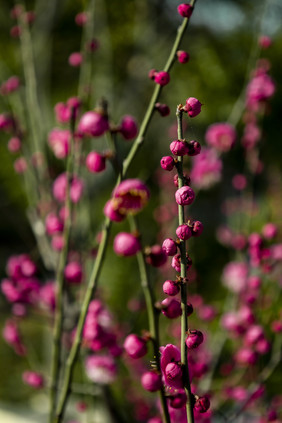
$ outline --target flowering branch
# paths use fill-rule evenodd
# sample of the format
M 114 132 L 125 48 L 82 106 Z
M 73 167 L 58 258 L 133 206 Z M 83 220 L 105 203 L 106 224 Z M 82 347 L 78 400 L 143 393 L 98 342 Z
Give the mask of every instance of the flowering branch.
M 53 343 L 53 350 L 51 374 L 50 401 L 50 422 L 52 422 L 53 415 L 56 405 L 56 397 L 58 388 L 60 369 L 61 351 L 61 347 L 63 328 L 63 305 L 64 283 L 64 270 L 66 266 L 69 242 L 72 216 L 72 204 L 70 200 L 70 187 L 73 169 L 73 163 L 74 131 L 75 123 L 74 110 L 73 110 L 71 122 L 71 127 L 70 150 L 67 160 L 66 177 L 67 175 L 66 186 L 66 192 L 65 203 L 66 217 L 64 222 L 63 243 L 63 248 L 61 252 L 57 271 L 56 280 L 57 287 L 56 306 Z
M 104 222 L 104 228 L 102 232 L 102 237 L 95 262 L 90 276 L 88 286 L 83 303 L 73 344 L 67 360 L 64 380 L 62 390 L 56 411 L 56 415 L 54 419 L 54 423 L 58 423 L 62 421 L 63 416 L 70 390 L 70 385 L 72 378 L 73 370 L 80 347 L 82 338 L 82 332 L 88 309 L 89 304 L 95 293 L 97 288 L 98 280 L 101 271 L 102 265 L 105 255 L 106 249 L 111 227 L 111 222 L 109 218 L 106 218 Z M 134 142 L 130 151 L 126 159 L 124 160 L 121 175 L 118 179 L 117 183 L 126 176 L 129 167 L 142 144 L 154 111 L 155 105 L 161 92 L 161 85 L 156 85 L 153 93 L 146 113 L 142 122 L 138 136 Z M 175 53 L 181 41 L 190 18 L 185 18 L 179 28 L 177 36 L 171 51 L 173 53 L 173 58 L 171 52 L 165 68 L 169 70 L 173 63 Z M 197 2 L 192 0 L 191 5 L 192 6 Z
M 144 254 L 141 250 L 136 253 L 138 263 L 141 283 L 145 298 L 149 324 L 150 339 L 153 345 L 154 359 L 156 366 L 157 371 L 161 374 L 160 355 L 160 348 L 159 325 L 159 312 L 155 306 L 155 297 L 152 285 L 149 278 L 148 273 L 147 267 L 145 261 Z M 169 413 L 163 385 L 162 385 L 159 391 L 160 399 L 164 418 L 166 423 L 170 423 L 170 417 Z M 136 219 L 134 216 L 130 216 L 131 232 L 139 233 Z
M 183 364 L 183 374 L 184 386 L 187 397 L 186 410 L 188 423 L 194 423 L 193 404 L 190 382 L 187 351 L 186 339 L 188 328 L 187 305 L 187 283 L 186 285 L 187 268 L 186 249 L 185 240 L 180 240 L 179 246 L 181 255 L 180 262 L 181 267 L 180 272 L 181 280 L 182 282 L 180 287 L 181 297 L 181 307 L 182 311 L 181 320 L 181 360 Z M 178 185 L 179 189 L 185 186 L 183 170 L 183 156 L 178 156 L 177 161 Z M 180 104 L 177 108 L 176 114 L 177 118 L 178 137 L 179 141 L 183 139 L 182 119 L 183 112 Z M 178 204 L 178 214 L 179 226 L 185 224 L 185 213 L 183 205 Z

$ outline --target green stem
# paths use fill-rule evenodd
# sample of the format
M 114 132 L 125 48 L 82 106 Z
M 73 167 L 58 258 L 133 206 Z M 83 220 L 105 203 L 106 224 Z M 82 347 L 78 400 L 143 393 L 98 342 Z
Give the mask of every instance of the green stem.
M 31 38 L 29 28 L 25 18 L 25 11 L 24 9 L 19 18 L 19 22 L 18 23 L 21 28 L 20 43 L 23 67 L 26 87 L 26 95 L 27 107 L 29 111 L 29 118 L 34 150 L 34 152 L 40 152 L 41 150 L 40 142 L 43 140 L 41 126 L 43 124 L 43 120 L 41 114 L 41 110 L 39 104 L 37 92 L 37 86 L 33 55 Z
M 187 415 L 187 423 L 194 423 L 193 405 L 190 382 L 188 362 L 187 347 L 185 342 L 188 329 L 187 306 L 187 286 L 186 282 L 187 270 L 186 247 L 185 241 L 180 240 L 179 249 L 180 247 L 181 261 L 181 269 L 180 274 L 182 282 L 181 285 L 181 307 L 182 311 L 181 320 L 181 361 L 183 365 L 183 374 L 184 386 L 187 397 L 186 409 Z M 183 156 L 178 156 L 177 168 L 178 176 L 178 184 L 179 188 L 184 187 L 183 162 Z M 178 106 L 177 108 L 176 115 L 177 116 L 178 132 L 178 139 L 183 139 L 182 118 L 183 113 Z M 178 205 L 178 215 L 179 225 L 183 225 L 185 222 L 185 215 L 184 206 Z
M 67 212 L 66 218 L 64 224 L 63 241 L 64 245 L 60 255 L 56 278 L 57 293 L 56 300 L 56 307 L 53 342 L 53 350 L 51 372 L 50 405 L 50 422 L 52 422 L 53 416 L 55 409 L 61 363 L 61 341 L 63 330 L 63 305 L 64 283 L 64 271 L 67 260 L 68 248 L 70 235 L 72 211 L 71 208 L 72 204 L 70 200 L 70 188 L 73 166 L 73 156 L 74 134 L 74 118 L 72 118 L 72 130 L 70 151 L 67 160 L 67 165 L 66 172 L 67 178 L 66 189 L 65 208 Z
M 98 251 L 82 306 L 82 308 L 78 323 L 75 339 L 68 357 L 66 365 L 66 368 L 62 391 L 59 399 L 55 417 L 52 423 L 60 423 L 62 420 L 68 397 L 70 393 L 70 386 L 72 379 L 73 371 L 75 363 L 81 344 L 83 328 L 89 304 L 97 288 L 98 280 L 101 270 L 109 237 L 111 225 L 110 219 L 105 218 L 104 229 L 102 233 L 102 239 Z M 153 93 L 146 113 L 141 125 L 138 137 L 134 142 L 132 147 L 127 157 L 123 163 L 122 175 L 118 177 L 117 184 L 126 176 L 129 167 L 142 144 L 154 111 L 154 107 L 159 97 L 161 90 L 161 86 L 156 86 Z M 189 20 L 184 18 L 183 22 L 179 28 L 175 43 L 172 48 L 172 51 L 176 51 L 178 48 L 183 36 Z M 166 69 L 171 67 L 173 63 L 173 59 L 170 54 L 169 58 L 165 67 Z M 196 1 L 192 1 L 193 6 Z
M 144 141 L 145 136 L 151 119 L 152 118 L 156 102 L 157 102 L 161 92 L 162 88 L 161 86 L 156 84 L 155 88 L 152 95 L 151 100 L 141 125 L 138 136 L 131 148 L 128 155 L 123 163 L 122 178 L 126 174 L 134 158 Z M 177 51 L 184 34 L 189 22 L 189 19 L 185 18 L 182 23 L 179 27 L 177 31 L 177 35 L 175 41 L 173 45 L 168 59 L 164 67 L 164 71 L 168 72 L 171 68 L 175 60 Z M 190 2 L 193 7 L 196 2 L 196 0 Z
M 155 306 L 155 297 L 153 288 L 148 275 L 148 272 L 143 252 L 139 251 L 137 254 L 137 258 L 142 288 L 144 293 L 148 317 L 150 337 L 153 345 L 154 360 L 156 364 L 157 369 L 161 374 L 160 357 L 160 347 L 159 324 L 159 312 Z M 168 409 L 167 402 L 165 395 L 164 387 L 163 386 L 159 392 L 160 399 L 162 407 L 164 418 L 165 423 L 170 423 L 170 417 Z M 136 219 L 134 216 L 130 216 L 130 224 L 132 232 L 139 232 Z

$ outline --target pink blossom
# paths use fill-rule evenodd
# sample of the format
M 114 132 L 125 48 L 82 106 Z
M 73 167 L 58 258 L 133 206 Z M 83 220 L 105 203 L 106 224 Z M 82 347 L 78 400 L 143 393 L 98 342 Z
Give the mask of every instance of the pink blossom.
M 134 214 L 142 210 L 147 203 L 150 195 L 147 187 L 141 180 L 137 179 L 126 179 L 120 183 L 114 191 L 113 194 L 112 204 L 114 208 L 119 211 L 119 213 L 127 215 L 131 213 Z
M 19 157 L 14 163 L 14 169 L 16 173 L 21 174 L 25 173 L 28 167 L 28 165 L 26 159 L 23 157 Z
M 3 337 L 6 342 L 11 346 L 13 347 L 16 354 L 21 355 L 25 355 L 26 353 L 26 349 L 23 343 L 22 342 L 20 334 L 17 326 L 15 322 L 11 320 L 7 320 L 3 329 Z
M 83 276 L 83 272 L 81 264 L 75 261 L 73 261 L 69 263 L 65 266 L 64 273 L 65 278 L 69 283 L 74 284 L 79 284 L 82 282 Z
M 147 352 L 147 343 L 145 339 L 134 334 L 129 334 L 126 338 L 124 342 L 124 348 L 128 355 L 132 358 L 137 359 L 143 357 Z
M 107 117 L 95 111 L 89 111 L 85 113 L 84 113 L 81 118 L 79 122 L 78 128 L 78 132 L 82 134 L 83 136 L 92 137 L 98 137 L 104 134 L 109 129 L 109 125 Z
M 161 375 L 155 371 L 148 371 L 144 373 L 141 378 L 141 383 L 144 389 L 149 391 L 150 392 L 155 392 L 161 389 L 162 386 Z
M 3 95 L 7 95 L 15 91 L 19 88 L 20 82 L 19 78 L 16 76 L 11 76 L 7 81 L 3 82 L 0 88 L 0 93 Z
M 53 194 L 56 200 L 60 202 L 64 202 L 65 201 L 66 193 L 67 181 L 67 177 L 66 173 L 61 173 L 55 180 L 53 184 Z M 70 183 L 70 198 L 73 203 L 77 203 L 80 199 L 83 192 L 84 185 L 82 180 L 78 178 L 78 177 L 74 175 Z
M 44 385 L 44 379 L 42 375 L 40 373 L 31 371 L 25 371 L 22 376 L 23 381 L 28 385 L 34 388 L 39 389 L 43 387 Z
M 103 171 L 106 167 L 106 157 L 102 154 L 99 153 L 95 151 L 91 151 L 87 156 L 86 161 L 86 166 L 90 172 L 94 173 L 98 173 Z
M 247 87 L 246 95 L 248 107 L 253 108 L 257 106 L 261 102 L 268 100 L 274 94 L 276 89 L 275 84 L 270 76 L 265 73 L 263 73 L 254 77 L 250 82 Z
M 224 267 L 223 271 L 222 280 L 224 285 L 232 291 L 236 293 L 239 293 L 243 291 L 247 286 L 248 267 L 246 263 L 233 261 L 229 263 Z
M 82 54 L 79 52 L 75 52 L 71 54 L 68 59 L 69 64 L 73 67 L 79 67 L 81 64 L 83 60 Z
M 191 173 L 190 175 L 193 182 L 196 187 L 202 189 L 207 189 L 216 183 L 221 179 L 222 166 L 222 162 L 213 149 L 209 148 L 202 148 L 201 154 L 194 157 L 193 162 Z
M 159 267 L 163 266 L 166 262 L 167 260 L 167 256 L 165 252 L 162 248 L 161 246 L 156 244 L 150 247 L 147 247 L 145 252 L 146 256 L 146 262 L 151 265 L 155 267 Z
M 77 25 L 82 27 L 83 26 L 87 23 L 88 19 L 88 16 L 86 12 L 82 12 L 78 13 L 75 17 L 75 22 Z
M 69 130 L 55 128 L 49 133 L 48 138 L 48 142 L 55 156 L 59 159 L 63 159 L 68 155 L 70 148 L 70 141 L 71 135 Z
M 207 143 L 212 147 L 221 152 L 226 152 L 230 150 L 233 146 L 235 142 L 236 138 L 236 132 L 233 126 L 227 123 L 216 123 L 209 126 L 206 132 L 205 137 Z
M 13 153 L 16 153 L 20 151 L 21 147 L 21 140 L 17 137 L 13 137 L 9 140 L 8 145 L 8 150 Z
M 126 140 L 130 140 L 136 137 L 138 130 L 137 122 L 136 122 L 135 118 L 130 115 L 127 115 L 123 117 L 121 122 L 119 131 Z
M 48 309 L 47 310 L 51 312 L 55 311 L 56 290 L 55 282 L 51 281 L 44 284 L 40 289 L 39 296 L 39 300 L 43 307 Z
M 176 54 L 177 54 L 177 58 L 179 62 L 179 63 L 184 64 L 188 62 L 190 58 L 189 54 L 185 51 L 181 50 L 178 50 Z
M 86 373 L 90 380 L 98 384 L 104 385 L 113 383 L 116 378 L 117 372 L 116 364 L 114 360 L 111 356 L 101 355 L 92 355 L 87 357 L 85 363 Z
M 117 255 L 126 256 L 130 256 L 135 255 L 139 250 L 140 252 L 141 246 L 139 240 L 133 235 L 129 233 L 124 232 L 120 232 L 120 233 L 116 235 L 113 246 L 114 250 Z

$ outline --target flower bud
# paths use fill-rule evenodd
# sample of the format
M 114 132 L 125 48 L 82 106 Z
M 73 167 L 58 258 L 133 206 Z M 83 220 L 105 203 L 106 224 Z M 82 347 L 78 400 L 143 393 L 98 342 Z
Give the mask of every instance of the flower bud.
M 191 228 L 186 224 L 185 224 L 178 226 L 178 228 L 176 230 L 176 234 L 179 239 L 184 240 L 184 241 L 189 239 L 192 235 L 192 233 Z
M 138 130 L 137 123 L 135 119 L 132 116 L 128 115 L 127 115 L 122 118 L 122 119 L 120 127 L 120 132 L 126 140 L 130 140 L 136 137 Z
M 162 312 L 165 316 L 171 319 L 177 318 L 177 317 L 181 316 L 182 312 L 181 305 L 179 301 L 172 298 L 166 298 L 161 303 L 163 307 Z
M 177 203 L 182 206 L 189 205 L 194 201 L 195 195 L 194 191 L 188 186 L 183 186 L 183 187 L 177 190 L 175 194 L 175 198 Z
M 192 236 L 197 237 L 201 235 L 203 231 L 203 224 L 199 221 L 194 221 L 192 224 Z
M 188 153 L 186 153 L 190 156 L 195 156 L 201 153 L 201 147 L 200 143 L 194 140 L 193 140 L 187 143 L 188 150 Z
M 162 169 L 169 171 L 171 171 L 174 167 L 175 163 L 173 157 L 171 156 L 163 156 L 160 162 Z
M 180 50 L 175 54 L 177 54 L 177 58 L 179 63 L 184 64 L 188 62 L 190 58 L 189 54 L 185 51 Z
M 148 391 L 153 392 L 157 391 L 161 389 L 162 385 L 161 375 L 154 371 L 148 371 L 143 374 L 141 378 L 141 383 L 144 389 Z
M 172 256 L 176 254 L 177 252 L 177 245 L 175 241 L 170 238 L 166 238 L 168 239 L 165 239 L 162 245 L 162 248 L 167 256 Z
M 44 386 L 44 381 L 43 377 L 40 373 L 29 371 L 25 371 L 22 376 L 23 381 L 28 385 L 34 388 L 40 389 L 41 388 Z
M 148 249 L 148 254 L 146 250 L 146 262 L 151 265 L 155 267 L 159 267 L 165 264 L 167 260 L 167 256 L 164 251 L 160 245 L 154 245 Z
M 181 269 L 181 255 L 179 254 L 175 254 L 177 255 L 173 256 L 171 265 L 176 271 L 180 273 Z M 186 253 L 186 270 L 189 270 L 192 264 L 192 261 L 190 257 Z
M 169 397 L 169 403 L 170 407 L 177 409 L 184 407 L 185 403 L 186 405 L 187 397 L 184 391 L 182 392 L 180 391 L 176 393 L 176 394 Z
M 183 3 L 178 6 L 178 12 L 182 17 L 186 18 L 190 18 L 190 15 L 191 17 L 193 11 L 193 7 L 187 3 Z
M 197 348 L 203 341 L 204 339 L 202 332 L 201 332 L 197 330 L 192 330 L 188 332 L 188 335 L 185 342 L 188 349 L 193 349 Z
M 154 79 L 156 83 L 162 86 L 164 86 L 168 84 L 170 80 L 170 76 L 168 72 L 162 71 L 158 72 L 156 72 L 154 76 Z
M 98 173 L 103 171 L 106 167 L 106 160 L 105 156 L 98 153 L 94 151 L 91 151 L 87 156 L 86 161 L 86 165 L 89 171 L 93 173 Z
M 98 137 L 100 136 L 109 129 L 109 126 L 107 118 L 101 114 L 97 112 L 93 111 L 89 111 L 85 113 L 84 113 L 81 118 L 78 127 L 79 134 L 80 133 L 85 136 L 91 136 Z
M 199 397 L 196 401 L 194 406 L 194 410 L 200 413 L 205 413 L 210 407 L 210 402 L 207 396 L 205 395 L 206 396 Z
M 163 291 L 166 295 L 173 296 L 177 295 L 179 293 L 180 289 L 179 284 L 178 286 L 177 282 L 170 280 L 166 280 L 163 285 Z
M 119 222 L 125 219 L 126 215 L 122 214 L 117 210 L 114 209 L 113 205 L 113 201 L 110 199 L 105 205 L 104 210 L 104 214 L 111 220 L 115 222 Z
M 80 284 L 82 280 L 83 276 L 81 265 L 77 262 L 71 262 L 67 264 L 64 271 L 65 279 L 70 283 L 76 284 Z
M 191 97 L 186 100 L 186 104 L 184 108 L 185 112 L 186 110 L 188 114 L 191 118 L 196 116 L 201 112 L 201 108 L 202 104 L 200 103 L 198 99 Z
M 74 67 L 79 67 L 81 64 L 83 60 L 82 54 L 79 52 L 75 52 L 71 54 L 68 59 L 69 64 Z
M 170 145 L 170 149 L 172 153 L 173 154 L 177 156 L 182 156 L 187 155 L 188 151 L 188 146 L 186 141 L 178 140 L 174 140 Z
M 117 255 L 124 256 L 131 256 L 136 254 L 141 248 L 139 240 L 133 235 L 129 233 L 124 232 L 120 232 L 120 233 L 116 235 L 113 246 L 114 250 Z
M 174 362 L 169 362 L 171 363 L 168 363 L 165 369 L 165 376 L 166 382 L 170 387 L 177 388 L 181 388 L 183 387 L 182 374 L 182 370 L 181 365 L 178 364 Z
M 155 105 L 155 110 L 157 110 L 162 117 L 168 116 L 170 113 L 170 109 L 168 105 L 159 103 L 158 101 Z
M 127 354 L 132 358 L 137 359 L 143 357 L 147 352 L 147 344 L 144 338 L 138 336 L 134 334 L 129 334 L 126 338 L 124 342 L 124 348 Z

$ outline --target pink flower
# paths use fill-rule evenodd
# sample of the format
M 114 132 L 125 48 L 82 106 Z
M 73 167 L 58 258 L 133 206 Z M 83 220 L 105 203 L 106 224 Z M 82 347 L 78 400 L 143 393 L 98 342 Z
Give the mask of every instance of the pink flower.
M 184 109 L 188 114 L 190 118 L 196 117 L 201 111 L 201 107 L 202 105 L 198 99 L 191 97 L 186 100 L 186 104 L 184 107 Z
M 129 233 L 125 232 L 120 232 L 120 233 L 116 235 L 113 246 L 114 250 L 117 255 L 124 256 L 130 256 L 135 255 L 139 250 L 140 252 L 141 246 L 139 240 L 133 235 Z
M 82 54 L 79 52 L 75 52 L 71 54 L 68 59 L 69 64 L 74 67 L 79 67 L 81 64 L 83 60 Z
M 165 264 L 167 260 L 167 256 L 165 252 L 160 245 L 154 245 L 152 246 L 147 248 L 145 252 L 146 256 L 146 262 L 151 265 L 155 267 L 160 267 Z
M 85 113 L 84 113 L 81 118 L 78 126 L 78 130 L 83 136 L 92 137 L 98 137 L 104 134 L 109 129 L 109 125 L 107 117 L 97 112 L 93 111 L 89 111 Z
M 121 182 L 114 191 L 113 196 L 113 205 L 114 209 L 119 211 L 119 213 L 126 215 L 131 213 L 134 214 L 142 210 L 147 203 L 149 199 L 149 191 L 147 187 L 141 180 L 137 179 L 128 179 Z
M 124 342 L 124 348 L 126 352 L 131 358 L 136 359 L 143 357 L 147 352 L 147 343 L 145 339 L 134 334 L 129 334 L 126 338 Z
M 44 379 L 42 375 L 40 373 L 31 371 L 25 371 L 22 376 L 23 381 L 28 385 L 34 388 L 39 389 L 43 387 L 44 385 Z
M 116 364 L 114 360 L 111 356 L 101 355 L 91 355 L 93 356 L 88 356 L 85 362 L 86 373 L 90 380 L 98 384 L 104 385 L 113 383 L 116 378 L 117 372 Z
M 216 123 L 209 126 L 206 133 L 205 138 L 207 143 L 212 147 L 221 152 L 226 152 L 230 150 L 233 146 L 235 142 L 236 138 L 236 132 L 233 126 L 227 123 Z
M 91 151 L 87 156 L 86 161 L 86 165 L 89 171 L 93 173 L 98 173 L 103 171 L 106 167 L 106 157 L 103 155 L 94 151 Z
M 209 188 L 216 183 L 221 179 L 222 162 L 213 149 L 206 148 L 202 148 L 201 154 L 195 157 L 194 158 L 191 173 L 191 178 L 194 184 L 198 188 L 205 189 Z
M 246 263 L 233 261 L 233 262 L 228 263 L 225 267 L 223 271 L 222 280 L 224 285 L 232 291 L 236 293 L 239 293 L 243 291 L 247 286 L 248 267 Z
M 14 163 L 14 169 L 16 173 L 21 174 L 25 173 L 28 167 L 28 165 L 26 159 L 23 157 L 19 157 Z
M 186 18 L 190 18 L 190 15 L 191 17 L 193 11 L 193 7 L 187 3 L 183 3 L 178 6 L 178 12 L 182 17 Z
M 77 25 L 82 27 L 83 26 L 87 23 L 88 19 L 88 16 L 86 12 L 82 12 L 78 13 L 75 17 L 75 22 Z
M 70 139 L 71 135 L 69 130 L 66 130 L 55 128 L 49 133 L 48 138 L 48 142 L 55 156 L 59 159 L 63 159 L 68 155 L 70 147 Z
M 177 58 L 179 62 L 179 63 L 184 64 L 188 62 L 190 58 L 189 54 L 186 51 L 180 50 L 175 54 L 177 54 Z
M 170 81 L 170 77 L 169 73 L 164 71 L 159 71 L 161 72 L 156 72 L 154 75 L 154 79 L 156 83 L 162 86 L 163 86 L 167 85 Z
M 65 268 L 64 273 L 65 278 L 69 283 L 74 284 L 79 284 L 82 282 L 83 276 L 82 265 L 81 267 L 80 263 L 74 261 L 69 263 L 68 263 Z
M 176 254 L 177 252 L 177 245 L 175 241 L 170 238 L 166 238 L 168 239 L 165 239 L 162 245 L 162 248 L 165 252 L 167 256 L 172 256 Z
M 170 113 L 170 107 L 169 109 L 168 105 L 159 103 L 158 101 L 155 105 L 155 108 L 159 113 L 162 117 L 168 116 Z
M 195 198 L 195 194 L 193 190 L 188 186 L 184 186 L 180 188 L 175 192 L 175 199 L 177 203 L 178 204 L 182 206 L 189 205 L 193 202 Z
M 120 132 L 126 140 L 130 140 L 136 137 L 136 136 L 138 132 L 138 128 L 136 120 L 132 116 L 128 115 L 127 115 L 122 118 L 119 131 L 121 131 Z
M 173 296 L 177 295 L 179 293 L 180 289 L 180 288 L 176 281 L 168 280 L 166 280 L 163 285 L 163 291 L 166 295 Z
M 259 42 L 259 46 L 263 49 L 266 49 L 270 47 L 272 43 L 272 39 L 269 36 L 263 35 L 261 37 L 260 35 L 258 42 Z
M 148 371 L 144 373 L 141 378 L 141 383 L 144 389 L 150 392 L 155 392 L 161 389 L 162 386 L 161 375 L 159 374 L 155 371 Z
M 174 159 L 172 156 L 163 156 L 160 162 L 161 166 L 164 170 L 171 171 L 174 167 L 175 164 Z
M 262 232 L 263 236 L 267 239 L 274 239 L 278 232 L 278 229 L 276 225 L 272 223 L 268 223 L 266 224 L 265 224 L 262 230 Z
M 161 355 L 161 359 L 160 363 L 162 372 L 165 380 L 165 384 L 170 387 L 177 388 L 183 388 L 182 375 L 182 369 L 180 364 L 181 362 L 181 356 L 180 352 L 178 348 L 172 344 L 168 344 L 164 347 L 160 348 Z
M 46 307 L 48 311 L 53 312 L 55 309 L 56 293 L 55 295 L 56 289 L 55 282 L 51 281 L 49 282 L 48 282 L 40 288 L 39 299 L 40 302 L 45 309 Z
M 182 312 L 181 305 L 179 301 L 169 297 L 170 298 L 166 298 L 161 302 L 162 306 L 162 313 L 167 317 L 170 319 L 173 319 L 178 317 L 181 316 Z
M 61 173 L 55 180 L 53 184 L 53 194 L 56 200 L 60 202 L 64 202 L 65 200 L 66 195 L 67 177 L 66 173 Z M 77 203 L 80 199 L 82 195 L 84 186 L 83 181 L 74 175 L 70 183 L 70 198 L 73 203 Z
M 125 219 L 126 215 L 125 214 L 121 214 L 118 210 L 115 210 L 115 202 L 111 199 L 105 204 L 104 211 L 105 216 L 106 216 L 111 220 L 117 222 L 119 222 Z
M 0 93 L 3 95 L 7 95 L 15 91 L 19 88 L 20 82 L 19 78 L 16 76 L 11 76 L 7 81 L 3 82 L 0 88 Z
M 12 153 L 16 153 L 20 151 L 21 147 L 21 140 L 17 137 L 13 137 L 9 140 L 8 145 L 8 150 Z
M 170 145 L 170 149 L 172 153 L 173 154 L 177 156 L 184 156 L 188 154 L 188 146 L 186 141 L 178 140 L 173 140 Z
M 184 240 L 188 240 L 192 235 L 192 231 L 190 227 L 186 224 L 185 224 L 178 226 L 178 228 L 176 230 L 176 234 L 179 239 Z
M 210 406 L 210 402 L 208 397 L 205 395 L 206 396 L 199 397 L 196 401 L 194 406 L 194 410 L 200 413 L 204 413 L 208 410 Z
M 186 340 L 186 342 L 185 340 L 188 349 L 194 349 L 198 347 L 203 342 L 204 338 L 202 332 L 198 330 L 189 330 Z
M 275 84 L 270 76 L 265 73 L 263 73 L 254 77 L 250 82 L 247 87 L 246 94 L 247 103 L 248 107 L 252 108 L 257 107 L 258 103 L 265 101 L 271 97 L 272 97 L 276 90 Z
M 6 342 L 11 346 L 13 347 L 16 354 L 21 355 L 25 355 L 26 353 L 26 349 L 24 345 L 21 340 L 20 334 L 17 326 L 15 322 L 11 320 L 7 320 L 3 329 L 3 337 Z
M 48 235 L 52 235 L 56 233 L 61 233 L 63 230 L 63 226 L 64 228 L 63 222 L 58 218 L 56 214 L 51 212 L 46 217 L 45 223 L 46 231 Z

